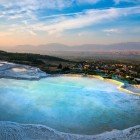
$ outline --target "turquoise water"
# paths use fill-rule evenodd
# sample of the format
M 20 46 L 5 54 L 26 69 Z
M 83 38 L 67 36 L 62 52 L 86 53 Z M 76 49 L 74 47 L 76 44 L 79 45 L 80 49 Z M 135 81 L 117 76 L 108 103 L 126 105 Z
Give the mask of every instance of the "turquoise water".
M 0 121 L 11 121 L 23 123 L 42 124 L 60 131 L 65 132 L 81 134 L 96 134 L 101 133 L 105 131 L 110 131 L 113 129 L 123 129 L 140 124 L 140 96 L 136 96 L 119 91 L 116 86 L 108 82 L 97 79 L 78 77 L 50 77 L 36 81 L 19 80 L 7 79 L 0 79 Z

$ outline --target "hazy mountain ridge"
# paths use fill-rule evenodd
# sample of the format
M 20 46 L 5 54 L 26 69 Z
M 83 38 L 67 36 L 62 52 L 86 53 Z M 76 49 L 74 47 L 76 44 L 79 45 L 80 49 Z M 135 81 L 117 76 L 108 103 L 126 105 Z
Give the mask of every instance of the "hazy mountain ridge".
M 121 43 L 106 45 L 91 44 L 87 44 L 75 46 L 70 46 L 62 44 L 56 43 L 50 43 L 50 44 L 34 46 L 30 45 L 21 45 L 14 47 L 13 51 L 17 51 L 20 52 L 18 51 L 27 52 L 33 52 L 37 53 L 35 52 L 44 53 L 46 50 L 46 52 L 57 51 L 55 52 L 60 51 L 58 52 L 63 51 L 75 51 L 79 52 L 80 51 L 87 52 L 91 51 L 89 52 L 102 52 L 119 51 L 140 51 L 140 42 L 129 42 L 127 43 Z

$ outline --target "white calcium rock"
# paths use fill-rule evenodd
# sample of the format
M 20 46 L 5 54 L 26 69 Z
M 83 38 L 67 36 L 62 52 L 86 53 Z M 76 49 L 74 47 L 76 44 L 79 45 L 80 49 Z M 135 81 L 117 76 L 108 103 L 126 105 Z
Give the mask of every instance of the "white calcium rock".
M 71 134 L 59 132 L 57 131 L 42 125 L 23 124 L 15 123 L 12 122 L 0 121 L 0 140 L 140 140 L 140 125 L 123 130 L 114 130 L 110 132 L 106 132 L 101 134 L 95 135 L 81 135 Z
M 47 74 L 39 69 L 39 68 L 29 66 L 25 65 L 11 63 L 0 61 L 0 77 L 3 78 L 11 78 L 22 79 L 26 79 L 30 80 L 43 78 L 48 76 L 50 74 Z

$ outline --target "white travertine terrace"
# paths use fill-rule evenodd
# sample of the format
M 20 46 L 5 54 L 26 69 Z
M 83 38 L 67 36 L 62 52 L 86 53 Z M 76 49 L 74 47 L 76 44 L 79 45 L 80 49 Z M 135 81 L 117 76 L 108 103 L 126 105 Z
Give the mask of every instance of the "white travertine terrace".
M 106 132 L 101 134 L 95 135 L 74 135 L 76 134 L 63 133 L 47 127 L 48 126 L 40 125 L 22 124 L 10 122 L 2 121 L 0 121 L 0 140 L 46 140 L 114 140 L 112 139 L 119 140 L 139 140 L 140 138 L 140 125 L 135 126 L 124 130 L 114 130 L 110 132 Z M 5 62 L 0 61 L 0 77 L 2 78 L 6 78 L 25 79 L 30 80 L 35 79 L 37 80 L 41 78 L 46 77 L 49 75 L 44 72 L 43 72 L 39 69 L 38 68 L 29 66 L 11 63 Z
M 80 135 L 65 133 L 60 132 L 42 125 L 21 124 L 17 123 L 10 122 L 6 122 L 0 121 L 0 140 L 139 140 L 140 138 L 140 125 L 123 130 L 114 130 L 110 132 L 105 132 L 101 134 L 95 135 Z
M 0 77 L 3 78 L 8 78 L 27 79 L 29 80 L 36 79 L 36 80 L 41 78 L 46 77 L 49 75 L 47 74 L 39 69 L 39 68 L 29 66 L 25 65 L 11 63 L 0 61 Z

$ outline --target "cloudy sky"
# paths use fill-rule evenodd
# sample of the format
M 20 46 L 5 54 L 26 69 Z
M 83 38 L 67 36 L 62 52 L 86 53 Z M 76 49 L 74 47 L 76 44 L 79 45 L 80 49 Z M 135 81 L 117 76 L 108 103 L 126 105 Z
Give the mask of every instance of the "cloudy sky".
M 29 44 L 34 45 L 52 43 L 60 43 L 68 45 L 87 44 L 92 44 L 90 43 L 99 44 L 106 44 L 122 42 L 140 42 L 140 0 L 0 0 L 0 46 L 5 46 L 22 45 Z

